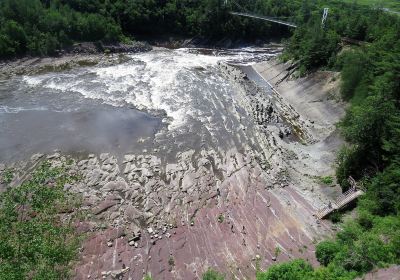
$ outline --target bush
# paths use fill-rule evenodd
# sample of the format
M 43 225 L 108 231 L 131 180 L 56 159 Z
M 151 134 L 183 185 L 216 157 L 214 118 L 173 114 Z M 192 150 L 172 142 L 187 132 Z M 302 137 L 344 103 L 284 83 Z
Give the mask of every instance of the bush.
M 339 245 L 336 242 L 332 241 L 322 241 L 317 245 L 316 250 L 316 257 L 319 262 L 323 265 L 326 266 L 332 261 L 336 254 L 340 249 Z
M 400 213 L 400 166 L 397 164 L 393 164 L 380 173 L 374 178 L 372 180 L 368 187 L 367 199 L 369 203 L 365 205 L 373 214 L 382 216 L 387 215 L 393 214 L 395 215 Z
M 224 280 L 224 275 L 223 275 L 216 271 L 212 269 L 208 269 L 202 276 L 202 280 Z
M 0 279 L 67 279 L 71 261 L 76 257 L 78 246 L 78 239 L 71 225 L 59 214 L 63 209 L 77 206 L 75 197 L 63 191 L 63 185 L 76 179 L 68 175 L 63 168 L 52 168 L 49 163 L 45 163 L 34 172 L 31 179 L 19 186 L 10 188 L 0 195 Z
M 333 184 L 333 180 L 332 176 L 326 176 L 322 177 L 319 177 L 319 182 L 326 185 L 331 185 Z
M 24 30 L 21 25 L 16 22 L 12 20 L 10 20 L 1 25 L 0 32 L 0 56 L 8 57 L 18 55 L 23 53 L 26 51 L 27 37 Z
M 279 264 L 271 266 L 266 272 L 259 272 L 257 275 L 257 280 L 305 280 L 310 273 L 313 272 L 311 265 L 303 260 L 299 259 L 286 263 Z
M 334 223 L 340 223 L 342 220 L 342 216 L 343 216 L 341 212 L 337 210 L 333 212 L 329 215 L 329 219 Z
M 360 177 L 360 172 L 361 168 L 360 163 L 361 163 L 362 153 L 356 146 L 352 146 L 348 147 L 342 147 L 337 156 L 337 163 L 336 172 L 337 182 L 341 185 L 343 192 L 347 191 L 350 186 L 348 182 L 348 179 L 350 175 L 356 178 Z
M 364 69 L 367 67 L 366 56 L 363 52 L 359 51 L 351 51 L 345 53 L 340 59 L 344 62 L 341 71 L 341 95 L 344 100 L 348 100 L 352 98 L 361 82 L 363 78 L 365 73 Z

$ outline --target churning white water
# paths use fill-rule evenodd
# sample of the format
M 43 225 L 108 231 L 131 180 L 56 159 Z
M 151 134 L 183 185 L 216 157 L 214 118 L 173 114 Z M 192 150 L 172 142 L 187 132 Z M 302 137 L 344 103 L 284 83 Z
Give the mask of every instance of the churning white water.
M 85 112 L 93 112 L 98 120 L 100 111 L 113 116 L 114 121 L 105 122 L 103 126 L 120 127 L 122 114 L 111 113 L 112 109 L 119 110 L 134 110 L 135 116 L 129 124 L 135 131 L 135 139 L 129 138 L 121 142 L 133 142 L 140 137 L 148 137 L 155 134 L 160 127 L 160 122 L 155 121 L 154 116 L 166 115 L 168 122 L 168 131 L 175 131 L 175 136 L 184 131 L 188 133 L 197 129 L 203 129 L 213 136 L 223 126 L 230 122 L 228 112 L 233 105 L 231 96 L 235 88 L 219 73 L 218 62 L 222 61 L 246 65 L 265 58 L 272 55 L 267 51 L 250 48 L 226 51 L 186 49 L 171 50 L 159 49 L 146 53 L 129 55 L 124 62 L 116 65 L 83 67 L 61 72 L 31 76 L 15 77 L 0 84 L 0 146 L 9 148 L 14 146 L 23 147 L 27 146 L 27 139 L 31 139 L 48 144 L 49 140 L 56 142 L 63 138 L 65 122 L 70 121 L 69 127 L 75 126 L 78 135 L 85 135 L 85 126 L 91 127 L 92 120 L 90 116 L 72 121 L 74 114 Z M 93 130 L 86 139 L 108 137 Z M 33 124 L 35 117 L 42 122 L 40 126 Z M 33 126 L 37 129 L 33 135 L 29 127 Z M 112 139 L 109 146 L 115 146 L 116 139 Z M 57 122 L 46 121 L 50 117 Z M 124 136 L 124 132 L 113 132 Z M 81 149 L 88 149 L 88 145 L 84 145 Z M 81 140 L 71 138 L 72 142 Z M 72 148 L 79 147 L 79 142 Z M 101 133 L 108 134 L 106 130 Z M 82 122 L 86 123 L 82 128 Z M 54 131 L 58 131 L 54 137 Z M 125 137 L 133 137 L 129 134 Z M 100 114 L 104 118 L 105 114 Z

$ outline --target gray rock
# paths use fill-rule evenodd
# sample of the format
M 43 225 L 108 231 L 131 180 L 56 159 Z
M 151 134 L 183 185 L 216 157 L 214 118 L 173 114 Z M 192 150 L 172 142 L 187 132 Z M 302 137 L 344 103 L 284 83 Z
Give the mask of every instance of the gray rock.
M 131 205 L 128 205 L 126 209 L 124 214 L 127 220 L 130 221 L 134 221 L 145 215 L 135 207 Z
M 69 191 L 71 189 L 72 185 L 67 183 L 66 183 L 63 188 L 64 191 Z
M 82 161 L 78 162 L 78 166 L 81 167 L 84 165 L 86 165 L 88 162 L 88 160 L 80 160 Z
M 131 162 L 135 160 L 135 155 L 126 155 L 125 154 L 123 163 Z
M 130 163 L 131 162 L 128 162 L 125 167 L 124 172 L 124 174 L 128 174 L 132 172 L 136 167 L 135 165 Z
M 38 153 L 33 155 L 32 154 L 31 161 L 36 161 L 43 157 L 45 155 Z
M 109 182 L 104 185 L 102 189 L 105 191 L 122 191 L 127 189 L 128 187 L 127 183 L 121 178 L 121 180 L 117 181 L 115 181 Z
M 107 153 L 103 153 L 101 154 L 100 155 L 100 159 L 101 161 L 105 161 L 106 159 L 110 157 L 111 156 Z
M 49 155 L 45 158 L 50 159 L 56 159 L 60 157 L 60 154 L 59 153 L 55 153 L 51 155 Z
M 125 273 L 127 273 L 130 269 L 129 267 L 125 267 L 127 268 L 111 271 L 111 273 L 110 274 L 113 279 L 122 279 L 122 277 L 123 277 Z
M 94 215 L 98 215 L 106 211 L 113 206 L 119 203 L 118 202 L 117 200 L 107 200 L 102 202 L 92 210 L 92 212 Z

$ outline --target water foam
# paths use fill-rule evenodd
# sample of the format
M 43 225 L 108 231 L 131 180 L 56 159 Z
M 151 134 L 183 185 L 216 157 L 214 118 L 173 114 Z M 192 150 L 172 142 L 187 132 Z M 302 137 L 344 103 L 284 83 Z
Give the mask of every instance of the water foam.
M 150 52 L 131 55 L 128 62 L 112 66 L 83 68 L 65 73 L 49 74 L 32 77 L 24 77 L 23 81 L 30 87 L 42 87 L 61 92 L 65 94 L 78 93 L 86 98 L 95 99 L 114 106 L 122 106 L 128 103 L 142 110 L 161 110 L 166 112 L 167 116 L 172 118 L 169 129 L 177 129 L 184 125 L 187 119 L 199 117 L 202 113 L 197 104 L 210 97 L 214 90 L 223 88 L 226 83 L 216 72 L 215 68 L 219 61 L 240 61 L 245 62 L 250 61 L 258 55 L 247 49 L 220 54 L 216 51 L 217 56 L 204 55 L 189 49 L 172 50 L 157 50 Z
M 23 111 L 44 111 L 48 109 L 45 107 L 33 107 L 29 108 L 23 107 L 16 107 L 4 106 L 0 106 L 0 114 L 16 114 Z

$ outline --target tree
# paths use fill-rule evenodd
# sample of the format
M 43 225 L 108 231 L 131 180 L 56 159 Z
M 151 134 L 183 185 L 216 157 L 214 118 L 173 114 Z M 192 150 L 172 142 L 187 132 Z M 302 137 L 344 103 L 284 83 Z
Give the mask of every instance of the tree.
M 5 56 L 9 56 L 21 54 L 25 52 L 26 48 L 27 41 L 27 37 L 24 30 L 21 25 L 16 22 L 12 20 L 7 20 L 2 26 L 0 30 L 1 38 L 0 46 L 3 51 Z
M 367 66 L 368 68 L 367 61 L 367 55 L 360 51 L 350 51 L 345 53 L 340 59 L 344 64 L 341 69 L 341 95 L 344 100 L 349 100 L 353 97 L 365 74 L 365 71 L 363 71 Z
M 313 271 L 311 265 L 303 260 L 299 259 L 286 263 L 279 264 L 271 266 L 266 272 L 261 272 L 257 274 L 257 280 L 305 280 L 311 278 L 307 278 Z
M 340 249 L 338 244 L 336 242 L 332 241 L 323 241 L 318 244 L 316 248 L 316 255 L 317 259 L 322 265 L 326 266 L 332 261 L 336 254 Z

